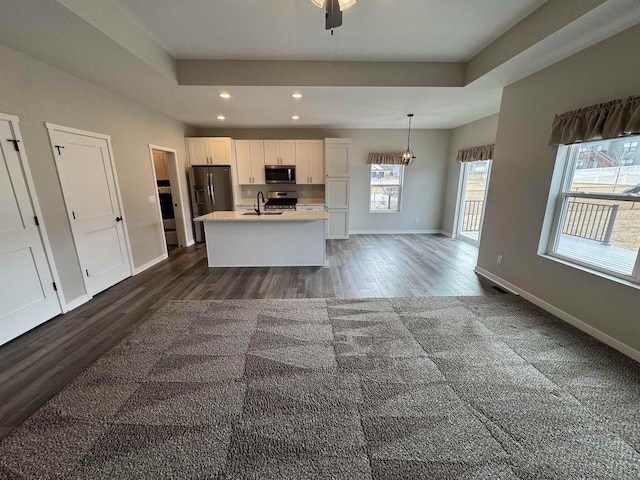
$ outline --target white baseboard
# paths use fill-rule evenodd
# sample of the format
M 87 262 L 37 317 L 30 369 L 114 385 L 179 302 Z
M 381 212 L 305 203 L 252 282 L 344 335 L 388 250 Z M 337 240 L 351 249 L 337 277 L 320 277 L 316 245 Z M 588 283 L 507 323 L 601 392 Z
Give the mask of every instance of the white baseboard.
M 168 254 L 162 254 L 162 255 L 140 266 L 135 268 L 134 272 L 134 276 L 152 267 L 162 261 L 168 258 Z
M 66 300 L 62 306 L 63 313 L 66 313 L 70 311 L 75 309 L 91 300 L 94 297 L 87 295 L 89 294 L 85 294 L 72 300 L 68 302 Z
M 474 270 L 477 274 L 487 279 L 512 293 L 520 296 L 550 313 L 615 349 L 635 360 L 640 362 L 640 351 L 633 348 L 601 331 L 570 314 L 556 307 L 503 279 L 480 267 L 476 266 Z
M 428 229 L 426 230 L 351 230 L 349 233 L 352 235 L 367 234 L 439 234 L 444 233 L 438 229 Z
M 454 235 L 450 232 L 444 230 L 440 230 L 440 232 L 441 234 L 446 236 L 450 238 L 454 238 Z

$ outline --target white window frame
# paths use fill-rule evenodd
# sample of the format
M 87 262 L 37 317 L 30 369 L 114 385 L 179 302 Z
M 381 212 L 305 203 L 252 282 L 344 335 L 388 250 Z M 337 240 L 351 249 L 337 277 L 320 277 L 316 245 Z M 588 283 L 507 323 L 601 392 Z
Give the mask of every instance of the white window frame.
M 368 205 L 369 213 L 374 214 L 394 214 L 401 213 L 402 207 L 402 202 L 404 181 L 405 165 L 393 165 L 400 167 L 400 179 L 398 185 L 398 206 L 396 210 L 391 210 L 387 209 L 383 210 L 371 210 L 371 203 L 372 187 L 379 187 L 382 185 L 376 185 L 372 184 L 371 180 L 372 180 L 371 174 L 373 170 L 374 165 L 386 165 L 384 164 L 370 164 L 369 173 Z M 396 186 L 395 184 L 388 186 Z
M 561 228 L 564 223 L 564 203 L 569 198 L 587 198 L 596 200 L 635 201 L 640 202 L 639 196 L 623 194 L 610 194 L 575 192 L 571 192 L 572 174 L 576 169 L 578 158 L 584 147 L 576 148 L 572 145 L 566 145 L 561 147 L 556 161 L 563 161 L 562 178 L 559 188 L 551 194 L 557 196 L 553 212 L 553 218 L 546 248 L 543 255 L 558 259 L 564 263 L 599 275 L 616 281 L 621 280 L 626 283 L 640 288 L 640 247 L 636 259 L 631 275 L 625 275 L 619 272 L 612 271 L 580 260 L 557 253 L 556 251 L 560 237 Z

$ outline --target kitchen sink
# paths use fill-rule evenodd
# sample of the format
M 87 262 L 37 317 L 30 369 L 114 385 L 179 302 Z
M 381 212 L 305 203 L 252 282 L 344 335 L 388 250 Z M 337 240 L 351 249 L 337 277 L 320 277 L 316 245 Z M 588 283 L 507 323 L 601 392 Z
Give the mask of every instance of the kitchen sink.
M 260 216 L 265 215 L 280 215 L 284 212 L 261 212 Z M 255 212 L 243 212 L 242 215 L 246 215 L 257 216 L 259 215 Z

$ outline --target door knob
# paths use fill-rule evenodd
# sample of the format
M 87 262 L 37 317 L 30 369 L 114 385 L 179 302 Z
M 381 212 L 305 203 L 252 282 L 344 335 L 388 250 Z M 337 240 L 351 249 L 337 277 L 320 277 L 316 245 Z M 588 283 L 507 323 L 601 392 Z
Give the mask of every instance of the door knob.
M 115 218 L 116 222 L 118 222 L 122 221 L 122 217 L 119 216 Z

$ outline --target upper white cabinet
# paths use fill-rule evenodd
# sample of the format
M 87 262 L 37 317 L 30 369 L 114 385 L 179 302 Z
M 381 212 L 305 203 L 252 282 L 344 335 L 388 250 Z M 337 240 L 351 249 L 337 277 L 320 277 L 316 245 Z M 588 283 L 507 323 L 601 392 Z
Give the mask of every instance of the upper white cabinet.
M 264 165 L 295 165 L 295 144 L 294 140 L 264 140 Z
M 326 151 L 325 158 L 326 177 L 350 177 L 350 164 L 349 160 L 350 150 L 350 139 L 344 139 L 339 138 L 335 139 L 325 139 L 325 147 Z
M 187 141 L 187 147 L 189 155 L 190 165 L 230 165 L 232 161 L 232 153 L 233 143 L 231 138 L 225 137 L 190 137 L 186 139 Z
M 295 140 L 295 147 L 296 184 L 324 184 L 324 140 Z
M 249 184 L 265 184 L 265 173 L 264 168 L 265 162 L 263 141 L 259 140 L 237 140 L 235 143 L 237 163 L 237 170 L 238 184 L 242 185 Z

